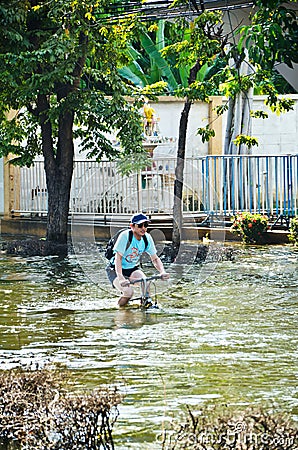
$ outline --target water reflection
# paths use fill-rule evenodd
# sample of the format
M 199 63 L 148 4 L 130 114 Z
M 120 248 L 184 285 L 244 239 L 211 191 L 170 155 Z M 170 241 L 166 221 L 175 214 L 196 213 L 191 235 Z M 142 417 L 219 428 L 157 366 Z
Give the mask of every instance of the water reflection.
M 138 309 L 126 309 L 122 308 L 115 312 L 115 328 L 121 328 L 134 329 L 139 328 L 145 325 L 157 323 L 159 312 L 145 312 Z
M 0 320 L 1 348 L 0 367 L 4 369 L 22 364 L 51 361 L 62 363 L 71 369 L 79 384 L 91 387 L 103 383 L 119 385 L 125 394 L 125 399 L 120 408 L 120 417 L 115 430 L 117 437 L 117 449 L 157 449 L 155 438 L 166 421 L 182 413 L 185 404 L 196 405 L 208 402 L 237 405 L 274 403 L 278 407 L 298 416 L 297 353 L 298 251 L 288 246 L 249 248 L 241 250 L 239 245 L 235 260 L 219 263 L 204 284 L 198 284 L 198 269 L 195 265 L 184 272 L 181 266 L 171 265 L 172 280 L 179 276 L 179 283 L 169 285 L 158 294 L 162 311 L 148 314 L 139 310 L 119 310 L 116 306 L 116 294 L 103 279 L 99 285 L 91 282 L 73 255 L 63 261 L 52 258 L 11 258 L 0 255 Z M 97 262 L 90 258 L 89 263 L 93 268 Z

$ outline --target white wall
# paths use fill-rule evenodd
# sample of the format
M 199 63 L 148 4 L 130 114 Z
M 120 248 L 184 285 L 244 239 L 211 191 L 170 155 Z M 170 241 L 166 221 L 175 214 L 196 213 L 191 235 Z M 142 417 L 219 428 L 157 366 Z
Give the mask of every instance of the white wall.
M 269 115 L 268 119 L 252 119 L 252 135 L 258 139 L 259 145 L 253 148 L 252 154 L 281 154 L 298 153 L 298 95 L 287 96 L 292 98 L 295 102 L 293 111 L 278 115 L 274 113 L 264 104 L 265 96 L 255 96 L 252 110 L 265 110 Z M 191 106 L 187 138 L 187 156 L 207 155 L 208 151 L 208 143 L 203 144 L 200 137 L 196 135 L 196 130 L 200 127 L 205 126 L 208 122 L 208 105 L 203 103 L 198 102 Z M 160 118 L 159 123 L 160 132 L 162 136 L 178 138 L 179 124 L 180 117 L 184 104 L 182 100 L 160 100 L 158 104 L 151 102 L 151 106 L 155 109 L 156 115 Z M 223 131 L 222 135 L 224 140 L 225 122 L 225 115 L 223 118 Z
M 158 126 L 159 126 L 161 136 L 163 137 L 176 139 L 176 148 L 179 134 L 179 123 L 184 104 L 184 100 L 176 100 L 169 98 L 163 98 L 161 96 L 158 103 L 151 102 L 151 106 L 155 109 L 157 118 L 159 118 Z M 197 102 L 191 106 L 187 134 L 186 150 L 187 156 L 206 155 L 208 152 L 208 143 L 202 143 L 201 137 L 197 135 L 197 128 L 204 127 L 208 124 L 208 104 L 199 102 Z
M 269 115 L 269 119 L 256 119 L 252 118 L 252 135 L 258 139 L 259 145 L 251 150 L 253 154 L 281 154 L 298 153 L 298 94 L 289 96 L 295 101 L 294 110 L 287 113 L 280 114 L 279 116 L 274 113 L 264 104 L 265 96 L 255 96 L 252 108 L 254 110 L 265 110 Z M 184 104 L 183 100 L 175 99 L 172 97 L 160 97 L 158 102 L 151 102 L 150 105 L 155 109 L 155 115 L 158 119 L 158 125 L 161 137 L 175 140 L 175 143 L 162 144 L 160 147 L 164 154 L 172 155 L 176 152 L 179 130 L 179 123 Z M 208 113 L 209 107 L 207 103 L 196 102 L 191 106 L 187 135 L 187 146 L 186 150 L 187 156 L 204 156 L 208 154 L 208 143 L 202 143 L 201 137 L 196 134 L 198 128 L 206 126 L 208 122 Z M 76 143 L 76 159 L 85 159 L 85 153 L 78 153 L 78 143 Z M 223 116 L 222 137 L 224 141 L 226 115 Z
M 259 146 L 254 149 L 253 154 L 289 154 L 298 153 L 298 95 L 291 95 L 289 97 L 295 100 L 294 110 L 277 115 L 271 111 L 268 107 L 264 105 L 264 97 L 260 96 L 255 96 L 253 110 L 265 110 L 269 115 L 269 119 L 253 119 L 253 136 L 258 138 Z

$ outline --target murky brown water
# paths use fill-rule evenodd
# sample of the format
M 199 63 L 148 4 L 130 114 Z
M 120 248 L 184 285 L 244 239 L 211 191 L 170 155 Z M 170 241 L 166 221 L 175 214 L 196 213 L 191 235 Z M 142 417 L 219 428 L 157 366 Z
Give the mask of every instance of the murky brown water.
M 0 256 L 0 320 L 1 350 L 0 365 L 2 369 L 30 363 L 61 362 L 73 371 L 78 383 L 90 387 L 104 384 L 117 384 L 125 396 L 114 432 L 118 449 L 159 449 L 158 436 L 162 428 L 173 418 L 178 418 L 185 410 L 185 405 L 224 404 L 236 406 L 273 404 L 276 408 L 288 411 L 297 419 L 298 414 L 297 361 L 298 251 L 289 246 L 249 247 L 236 254 L 234 261 L 225 261 L 212 266 L 205 283 L 199 284 L 202 278 L 200 265 L 186 268 L 173 265 L 169 268 L 173 280 L 159 294 L 160 312 L 148 314 L 138 310 L 120 310 L 115 307 L 115 294 L 109 287 L 104 276 L 104 262 L 91 255 L 70 256 L 64 262 L 54 258 L 27 258 Z M 94 283 L 89 275 L 95 273 L 100 283 Z M 173 282 L 179 279 L 178 286 Z

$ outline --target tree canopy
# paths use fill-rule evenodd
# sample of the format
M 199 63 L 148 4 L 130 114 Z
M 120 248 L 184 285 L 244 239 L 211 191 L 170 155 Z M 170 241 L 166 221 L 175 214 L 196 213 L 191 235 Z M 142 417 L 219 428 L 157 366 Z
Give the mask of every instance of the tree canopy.
M 1 0 L 0 5 L 0 28 L 2 35 L 0 46 L 0 101 L 2 154 L 13 153 L 19 157 L 18 162 L 29 165 L 34 157 L 42 152 L 42 134 L 36 133 L 38 125 L 47 124 L 54 158 L 59 158 L 59 132 L 63 112 L 72 111 L 74 115 L 74 137 L 80 137 L 82 149 L 87 150 L 91 156 L 100 159 L 104 154 L 122 159 L 133 153 L 143 154 L 141 128 L 138 112 L 139 102 L 129 103 L 125 96 L 136 94 L 136 90 L 124 83 L 117 70 L 128 61 L 126 46 L 136 26 L 133 18 L 113 24 L 107 22 L 103 24 L 97 19 L 97 15 L 102 16 L 110 2 L 103 0 L 97 1 L 57 0 L 49 2 L 34 0 L 28 0 L 17 2 L 13 0 Z M 124 151 L 119 152 L 119 148 L 113 147 L 107 137 L 111 131 L 115 131 Z M 5 122 L 5 113 L 12 109 L 18 111 L 17 117 L 9 122 Z M 21 144 L 26 140 L 26 146 Z
M 297 13 L 294 7 L 298 0 L 290 0 L 286 1 L 278 0 L 255 0 L 255 4 L 252 10 L 251 17 L 251 25 L 241 27 L 240 30 L 242 37 L 239 42 L 240 47 L 244 41 L 248 49 L 250 58 L 264 69 L 272 70 L 276 64 L 283 62 L 288 66 L 292 68 L 294 63 L 298 63 L 298 32 Z

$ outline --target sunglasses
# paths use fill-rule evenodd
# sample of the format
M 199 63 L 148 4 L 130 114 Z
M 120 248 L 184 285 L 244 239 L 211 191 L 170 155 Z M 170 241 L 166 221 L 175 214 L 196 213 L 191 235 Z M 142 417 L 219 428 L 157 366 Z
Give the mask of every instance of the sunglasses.
M 148 228 L 149 224 L 148 222 L 144 222 L 140 224 L 136 224 L 138 228 L 142 228 L 144 226 L 146 228 Z

